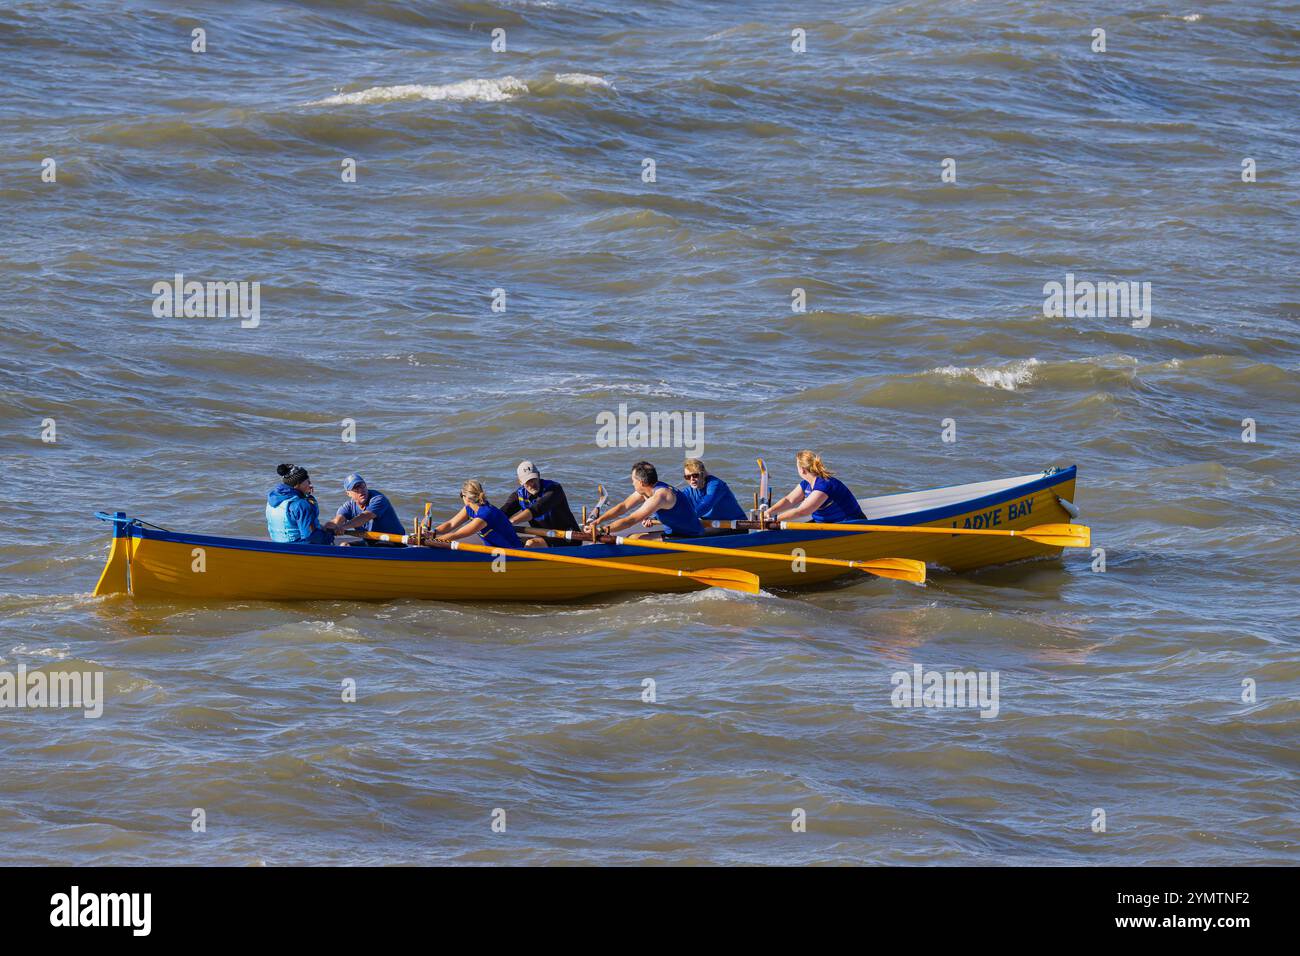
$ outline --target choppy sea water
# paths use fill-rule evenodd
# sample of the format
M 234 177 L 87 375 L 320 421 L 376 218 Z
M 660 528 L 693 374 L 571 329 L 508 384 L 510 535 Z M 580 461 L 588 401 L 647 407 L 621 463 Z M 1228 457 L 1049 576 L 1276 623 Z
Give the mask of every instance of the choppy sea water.
M 0 547 L 0 671 L 42 666 L 105 672 L 105 714 L 0 709 L 0 819 L 7 863 L 1295 863 L 1299 854 L 1296 431 L 1300 424 L 1297 135 L 1300 34 L 1295 3 L 882 4 L 450 2 L 119 4 L 19 2 L 0 9 L 0 441 L 10 529 Z M 621 490 L 639 449 L 598 447 L 597 416 L 619 407 L 704 415 L 704 459 L 748 500 L 758 454 L 790 485 L 794 450 L 815 446 L 861 496 L 1080 465 L 1078 503 L 1107 564 L 1086 552 L 964 576 L 935 572 L 925 589 L 874 579 L 801 593 L 629 595 L 565 606 L 138 603 L 90 598 L 108 543 L 93 511 L 121 509 L 175 530 L 263 536 L 262 501 L 281 460 L 309 466 L 328 507 L 345 472 L 359 469 L 409 517 L 428 500 L 450 514 L 462 479 L 479 476 L 498 499 L 526 456 L 587 503 L 599 481 Z M 893 708 L 891 675 L 914 667 L 999 672 L 1000 713 Z M 174 277 L 260 283 L 260 319 L 156 317 L 152 287 Z M 1150 326 L 1116 315 L 1044 316 L 1045 283 L 1150 282 Z M 651 450 L 670 475 L 683 451 Z

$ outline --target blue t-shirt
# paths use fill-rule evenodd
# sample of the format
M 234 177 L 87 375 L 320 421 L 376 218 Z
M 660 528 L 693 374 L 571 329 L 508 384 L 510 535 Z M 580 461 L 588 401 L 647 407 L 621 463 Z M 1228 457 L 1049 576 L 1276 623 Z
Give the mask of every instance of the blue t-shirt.
M 375 490 L 369 490 L 366 506 L 359 506 L 351 498 L 338 509 L 337 517 L 349 522 L 365 511 L 371 512 L 375 517 L 357 530 L 361 530 L 402 535 L 405 530 L 395 510 L 383 494 Z
M 710 474 L 701 490 L 689 485 L 677 490 L 679 495 L 684 495 L 690 502 L 697 516 L 705 520 L 740 520 L 746 518 L 746 514 L 741 507 L 726 482 Z
M 487 526 L 479 534 L 484 543 L 492 547 L 505 548 L 523 548 L 523 543 L 519 538 L 511 521 L 501 510 L 490 504 L 484 504 L 476 509 L 467 502 L 464 507 L 470 519 L 477 518 L 485 521 Z
M 801 480 L 799 484 L 804 491 L 805 497 L 815 491 L 822 491 L 828 498 L 811 517 L 813 522 L 842 522 L 854 519 L 863 519 L 865 516 L 852 493 L 844 483 L 835 477 L 828 478 L 818 477 L 811 485 L 805 480 Z

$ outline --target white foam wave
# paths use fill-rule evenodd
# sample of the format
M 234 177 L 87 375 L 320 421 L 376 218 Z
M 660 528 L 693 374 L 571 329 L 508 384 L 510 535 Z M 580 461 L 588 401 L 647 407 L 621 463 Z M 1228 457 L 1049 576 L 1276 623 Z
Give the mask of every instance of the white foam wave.
M 602 77 L 583 73 L 556 73 L 555 78 L 556 82 L 569 85 L 582 86 L 593 86 L 614 89 L 614 85 Z
M 527 84 L 512 75 L 496 79 L 485 79 L 479 78 L 438 85 L 410 84 L 377 87 L 350 93 L 339 93 L 307 105 L 364 105 L 413 100 L 496 102 L 509 100 L 529 92 Z
M 774 397 L 782 391 L 778 386 L 751 382 L 731 382 L 715 381 L 705 385 L 694 383 L 683 386 L 676 386 L 662 380 L 652 381 L 617 381 L 582 373 L 521 377 L 508 389 L 483 389 L 475 393 L 491 398 L 516 398 L 523 394 L 554 394 L 573 396 L 601 393 L 649 398 L 685 400 L 703 398 L 730 400 Z
M 983 385 L 1013 391 L 1033 380 L 1036 367 L 1043 363 L 1032 357 L 1001 368 L 981 366 L 969 368 L 950 366 L 933 369 L 933 372 L 953 377 L 973 377 Z
M 761 598 L 780 601 L 782 597 L 760 588 L 757 596 L 720 588 L 707 588 L 702 590 L 680 593 L 654 593 L 641 598 L 637 603 L 645 605 L 671 606 L 700 603 L 745 601 L 755 598 Z M 671 618 L 652 615 L 647 620 L 668 620 Z
M 11 653 L 17 655 L 24 654 L 32 656 L 45 657 L 61 660 L 69 657 L 69 652 L 66 646 L 61 648 L 55 647 L 35 648 L 24 644 L 20 644 L 11 648 Z

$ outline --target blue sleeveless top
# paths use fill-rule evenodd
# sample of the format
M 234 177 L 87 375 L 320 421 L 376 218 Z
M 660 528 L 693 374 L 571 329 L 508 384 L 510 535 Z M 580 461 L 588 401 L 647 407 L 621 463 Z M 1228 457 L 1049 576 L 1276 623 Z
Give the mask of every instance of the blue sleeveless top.
M 485 503 L 476 510 L 472 505 L 466 502 L 464 506 L 468 517 L 482 519 L 488 526 L 478 533 L 487 546 L 502 548 L 522 548 L 523 546 L 509 519 L 501 510 L 490 504 Z
M 705 530 L 688 497 L 663 482 L 657 482 L 655 489 L 667 489 L 674 492 L 676 499 L 672 508 L 656 510 L 655 516 L 666 528 L 670 535 L 682 537 L 701 536 Z
M 818 477 L 811 485 L 805 480 L 801 480 L 799 484 L 806 496 L 813 491 L 822 491 L 828 498 L 823 504 L 810 518 L 815 522 L 842 522 L 854 519 L 863 519 L 865 516 L 852 493 L 844 483 L 835 477 L 827 478 Z

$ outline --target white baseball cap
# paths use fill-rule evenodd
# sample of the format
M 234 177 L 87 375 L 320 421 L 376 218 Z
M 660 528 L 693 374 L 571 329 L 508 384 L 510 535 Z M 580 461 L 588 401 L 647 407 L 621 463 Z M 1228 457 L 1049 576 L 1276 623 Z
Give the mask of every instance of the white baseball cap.
M 534 478 L 540 479 L 540 473 L 534 464 L 530 460 L 525 460 L 520 463 L 517 468 L 517 476 L 518 480 L 521 485 Z

